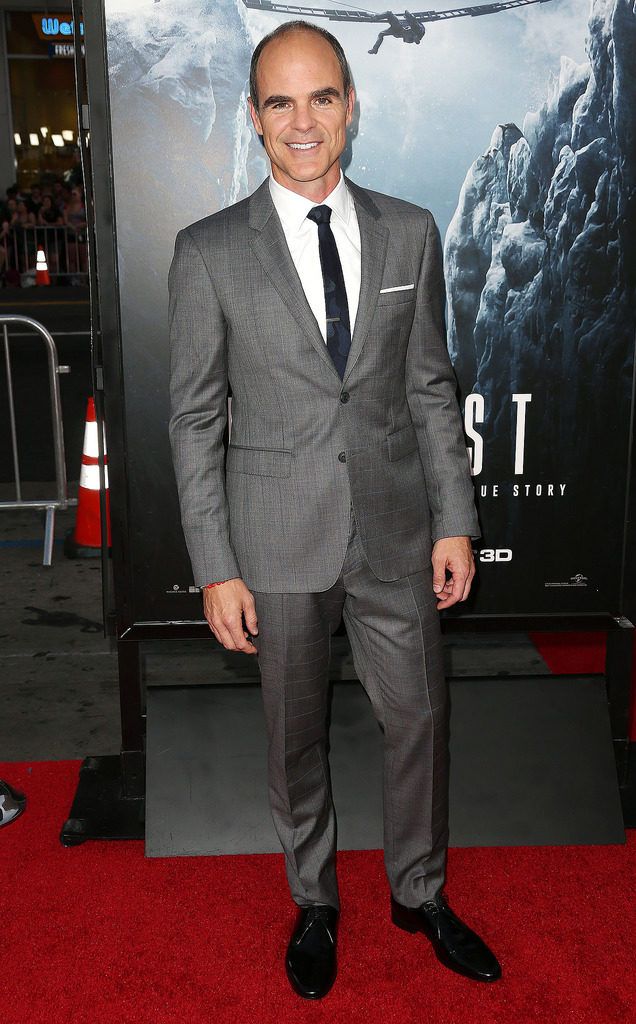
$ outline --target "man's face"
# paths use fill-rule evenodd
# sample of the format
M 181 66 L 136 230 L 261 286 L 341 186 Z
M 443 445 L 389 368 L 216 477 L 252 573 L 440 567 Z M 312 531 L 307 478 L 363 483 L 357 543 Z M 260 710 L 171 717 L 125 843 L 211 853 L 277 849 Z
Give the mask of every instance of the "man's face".
M 282 185 L 316 202 L 321 202 L 338 183 L 340 172 L 339 158 L 346 144 L 346 128 L 351 121 L 354 102 L 353 88 L 345 98 L 341 69 L 335 54 L 328 42 L 315 33 L 302 31 L 281 36 L 268 44 L 260 56 L 257 71 L 259 108 L 257 112 L 250 98 L 250 111 L 255 129 L 263 138 L 264 145 L 271 162 L 273 177 Z

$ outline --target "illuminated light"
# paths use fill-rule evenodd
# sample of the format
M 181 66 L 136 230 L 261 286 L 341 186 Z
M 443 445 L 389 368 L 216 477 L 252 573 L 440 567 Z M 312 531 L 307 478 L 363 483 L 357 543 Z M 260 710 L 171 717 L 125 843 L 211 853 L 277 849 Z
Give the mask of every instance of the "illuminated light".
M 51 140 L 56 147 L 63 147 L 65 143 L 63 138 L 61 134 L 55 133 L 51 133 Z
M 39 137 L 37 133 L 29 133 L 29 141 L 32 146 L 39 146 L 40 142 Z
M 19 133 L 14 133 L 14 139 L 15 145 L 19 146 L 23 144 L 22 143 L 21 137 Z
M 44 126 L 40 128 L 40 132 L 43 138 L 46 138 L 49 132 L 49 131 L 48 127 Z
M 41 25 L 43 33 L 47 35 L 59 33 L 59 19 L 55 18 L 45 17 L 42 20 Z
M 74 28 L 74 21 L 62 20 L 56 17 L 42 17 L 41 22 L 41 30 L 44 35 L 60 35 L 69 36 L 73 34 Z M 80 22 L 80 35 L 84 35 L 84 27 L 83 22 Z
M 73 142 L 74 136 L 73 131 L 69 130 L 63 130 L 62 135 L 63 139 L 68 142 Z

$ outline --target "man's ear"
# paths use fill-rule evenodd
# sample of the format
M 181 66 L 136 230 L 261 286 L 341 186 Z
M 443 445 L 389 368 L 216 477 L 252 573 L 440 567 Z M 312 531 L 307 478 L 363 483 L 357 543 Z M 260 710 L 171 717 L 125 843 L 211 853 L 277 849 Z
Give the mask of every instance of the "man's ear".
M 256 132 L 261 136 L 263 135 L 263 130 L 259 116 L 255 106 L 251 97 L 251 95 L 248 99 L 248 103 L 251 119 Z
M 355 104 L 355 92 L 352 86 L 348 94 L 347 98 L 346 111 L 346 125 L 349 126 L 352 120 Z

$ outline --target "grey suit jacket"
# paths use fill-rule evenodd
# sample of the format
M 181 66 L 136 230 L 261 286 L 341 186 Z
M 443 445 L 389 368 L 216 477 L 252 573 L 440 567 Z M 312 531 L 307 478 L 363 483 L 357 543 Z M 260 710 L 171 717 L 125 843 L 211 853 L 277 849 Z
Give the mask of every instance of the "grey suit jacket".
M 184 531 L 197 585 L 241 576 L 252 590 L 271 592 L 307 592 L 328 589 L 338 577 L 347 546 L 351 504 L 371 570 L 382 580 L 393 580 L 430 565 L 432 541 L 448 535 L 479 536 L 470 472 L 444 332 L 444 288 L 439 236 L 431 214 L 406 202 L 364 190 L 347 180 L 354 198 L 361 235 L 361 287 L 358 311 L 344 381 L 336 372 L 294 266 L 266 181 L 250 198 L 179 231 L 170 272 L 171 406 L 170 432 Z M 228 381 L 232 390 L 232 426 L 227 458 L 223 446 Z

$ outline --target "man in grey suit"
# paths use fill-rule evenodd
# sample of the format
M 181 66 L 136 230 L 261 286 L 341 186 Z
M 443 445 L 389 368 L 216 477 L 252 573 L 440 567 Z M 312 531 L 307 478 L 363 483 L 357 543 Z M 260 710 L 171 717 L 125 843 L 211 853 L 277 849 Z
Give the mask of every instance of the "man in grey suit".
M 170 274 L 172 442 L 185 536 L 208 622 L 219 643 L 230 650 L 258 654 L 269 741 L 269 789 L 273 819 L 282 844 L 292 897 L 300 909 L 285 960 L 292 988 L 306 999 L 324 996 L 336 977 L 336 932 L 339 904 L 335 867 L 335 821 L 325 749 L 330 636 L 344 616 L 356 668 L 384 734 L 384 844 L 393 922 L 407 931 L 425 933 L 442 963 L 469 977 L 488 982 L 500 977 L 499 963 L 484 943 L 450 910 L 443 893 L 447 844 L 448 714 L 438 611 L 468 596 L 474 570 L 471 539 L 479 534 L 466 450 L 444 336 L 443 279 L 439 235 L 431 214 L 408 203 L 360 188 L 342 176 L 340 162 L 355 101 L 350 72 L 342 47 L 331 34 L 301 21 L 282 25 L 255 48 L 250 75 L 250 114 L 271 162 L 271 176 L 250 198 L 180 231 Z M 232 391 L 232 424 L 227 456 L 224 449 L 228 384 Z

